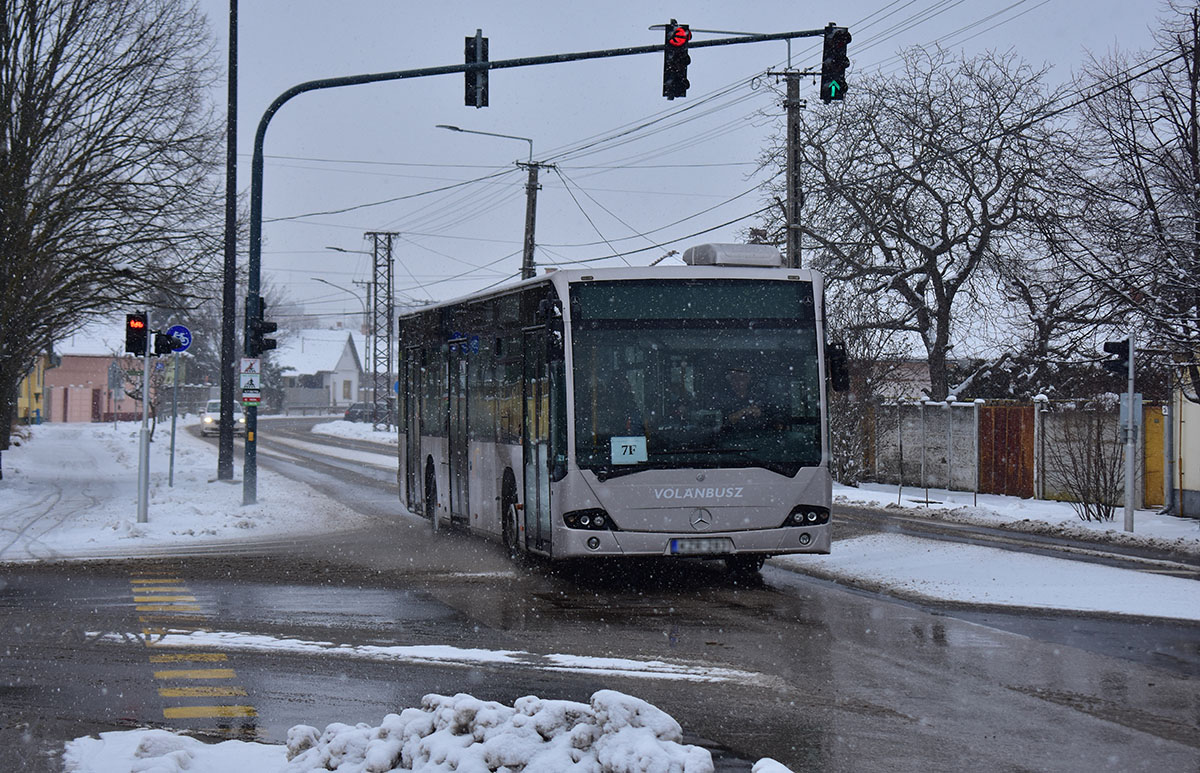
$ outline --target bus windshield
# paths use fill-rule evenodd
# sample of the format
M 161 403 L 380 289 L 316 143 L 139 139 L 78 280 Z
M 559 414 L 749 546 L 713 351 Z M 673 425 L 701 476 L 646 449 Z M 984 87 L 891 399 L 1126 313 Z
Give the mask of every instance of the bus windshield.
M 605 477 L 652 468 L 765 468 L 788 476 L 821 462 L 820 388 L 812 285 L 804 281 L 722 280 L 632 280 L 572 285 L 571 294 L 575 446 L 578 465 Z

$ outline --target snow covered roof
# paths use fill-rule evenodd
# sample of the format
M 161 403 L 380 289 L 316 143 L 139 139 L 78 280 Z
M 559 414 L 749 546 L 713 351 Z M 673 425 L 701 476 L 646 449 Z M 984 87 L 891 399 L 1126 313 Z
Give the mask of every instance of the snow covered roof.
M 287 372 L 294 375 L 309 375 L 335 371 L 347 345 L 351 345 L 360 370 L 363 362 L 363 344 L 361 335 L 355 335 L 346 329 L 334 330 L 305 329 L 293 336 L 281 340 L 273 355 L 274 361 Z

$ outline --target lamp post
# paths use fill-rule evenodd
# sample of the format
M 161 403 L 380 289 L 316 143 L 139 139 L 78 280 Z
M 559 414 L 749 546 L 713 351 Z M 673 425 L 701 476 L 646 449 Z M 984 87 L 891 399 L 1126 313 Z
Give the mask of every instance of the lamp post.
M 524 137 L 484 131 L 464 129 L 453 125 L 440 124 L 436 127 L 456 132 L 520 140 L 529 143 L 528 162 L 516 162 L 517 166 L 528 169 L 528 177 L 526 187 L 527 199 L 525 228 L 521 275 L 522 280 L 535 277 L 535 266 L 534 261 L 536 205 L 538 185 L 538 172 L 541 167 L 553 167 L 553 165 L 533 161 L 533 139 Z

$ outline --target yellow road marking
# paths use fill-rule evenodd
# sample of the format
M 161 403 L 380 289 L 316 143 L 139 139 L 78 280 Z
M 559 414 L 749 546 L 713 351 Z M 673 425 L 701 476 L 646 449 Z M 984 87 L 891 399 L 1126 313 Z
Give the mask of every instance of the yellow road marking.
M 189 595 L 158 595 L 142 596 L 138 595 L 133 597 L 134 603 L 143 602 L 192 602 L 196 601 L 195 596 Z
M 257 717 L 256 710 L 251 706 L 196 706 L 169 708 L 163 710 L 164 717 L 168 719 L 207 718 L 221 717 L 225 718 L 236 717 Z
M 175 586 L 166 585 L 162 586 L 140 586 L 131 589 L 133 593 L 190 593 L 191 591 L 185 586 Z
M 247 696 L 246 690 L 240 687 L 221 687 L 195 686 L 193 687 L 161 688 L 157 691 L 161 697 L 222 697 Z
M 183 623 L 193 622 L 198 623 L 206 623 L 210 619 L 204 615 L 147 615 L 145 616 L 139 616 L 139 622 L 145 623 L 156 622 Z
M 227 656 L 223 653 L 173 653 L 169 654 L 150 655 L 149 659 L 151 663 L 186 662 L 212 662 L 227 661 Z
M 187 669 L 154 671 L 154 678 L 159 679 L 231 679 L 236 677 L 233 669 L 223 668 L 213 668 L 211 669 Z
M 140 584 L 179 583 L 183 581 L 179 578 L 174 576 L 146 575 L 148 576 L 136 577 L 131 578 L 130 582 L 134 584 Z
M 153 604 L 151 605 L 139 605 L 135 606 L 135 611 L 151 611 L 155 612 L 172 611 L 181 611 L 194 612 L 201 611 L 201 607 L 196 605 L 178 604 Z

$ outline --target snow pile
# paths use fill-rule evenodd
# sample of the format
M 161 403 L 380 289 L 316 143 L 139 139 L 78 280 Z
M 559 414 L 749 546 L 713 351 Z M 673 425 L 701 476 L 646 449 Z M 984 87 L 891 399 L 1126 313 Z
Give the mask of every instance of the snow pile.
M 682 729 L 675 719 L 646 701 L 612 690 L 599 690 L 585 703 L 525 696 L 509 706 L 463 694 L 453 696 L 425 695 L 421 707 L 387 715 L 380 726 L 329 724 L 323 733 L 311 726 L 297 725 L 289 729 L 287 747 L 230 740 L 212 745 L 162 730 L 143 730 L 102 733 L 99 738 L 84 737 L 68 743 L 64 755 L 65 773 L 130 771 L 134 773 L 219 773 L 254 770 L 264 773 L 312 773 L 330 771 L 361 773 L 522 771 L 530 773 L 710 773 L 715 769 L 708 750 L 682 743 Z M 790 773 L 789 769 L 767 757 L 754 764 L 753 773 Z
M 496 771 L 504 768 L 527 771 L 587 771 L 620 773 L 646 771 L 681 773 L 709 773 L 714 770 L 709 751 L 681 743 L 682 729 L 672 717 L 644 701 L 609 689 L 594 692 L 589 704 L 525 696 L 509 707 L 463 694 L 453 696 L 425 695 L 420 709 L 412 708 L 385 717 L 381 726 L 330 724 L 322 734 L 310 726 L 298 725 L 288 731 L 288 773 L 306 773 L 310 771 Z

